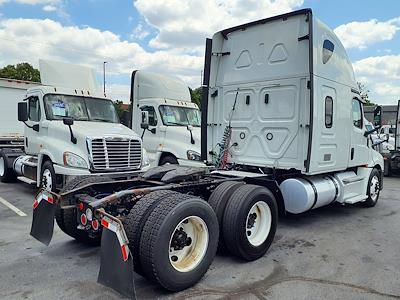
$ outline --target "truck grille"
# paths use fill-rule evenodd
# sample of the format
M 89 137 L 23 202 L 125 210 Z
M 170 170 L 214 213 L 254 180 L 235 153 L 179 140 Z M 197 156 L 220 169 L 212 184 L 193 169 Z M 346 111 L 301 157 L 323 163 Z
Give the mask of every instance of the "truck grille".
M 100 171 L 130 169 L 139 169 L 141 165 L 141 143 L 139 139 L 118 138 L 110 137 L 108 138 L 98 138 L 92 139 L 89 143 L 89 148 L 91 144 L 91 151 L 92 169 Z

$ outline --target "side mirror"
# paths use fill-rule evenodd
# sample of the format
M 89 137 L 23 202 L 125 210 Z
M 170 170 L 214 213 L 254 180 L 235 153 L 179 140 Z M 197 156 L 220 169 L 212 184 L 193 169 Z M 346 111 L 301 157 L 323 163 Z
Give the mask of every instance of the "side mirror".
M 63 120 L 63 124 L 68 126 L 72 126 L 74 123 L 74 122 L 73 118 L 69 117 L 64 117 Z
M 140 125 L 142 129 L 148 129 L 149 127 L 149 116 L 148 111 L 142 111 L 141 114 L 141 123 Z
M 374 112 L 374 126 L 377 127 L 381 127 L 382 125 L 382 107 L 378 105 L 378 106 L 375 107 Z
M 28 121 L 28 103 L 26 102 L 19 102 L 18 105 L 18 121 L 24 122 Z

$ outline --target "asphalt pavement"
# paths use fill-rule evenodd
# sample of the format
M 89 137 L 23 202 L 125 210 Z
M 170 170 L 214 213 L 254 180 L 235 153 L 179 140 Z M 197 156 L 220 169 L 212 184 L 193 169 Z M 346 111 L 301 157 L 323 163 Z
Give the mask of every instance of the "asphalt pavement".
M 299 299 L 400 299 L 400 177 L 384 179 L 384 187 L 377 206 L 373 208 L 363 208 L 357 205 L 331 205 L 299 216 L 280 219 L 276 236 L 271 248 L 263 258 L 253 262 L 244 262 L 228 255 L 218 255 L 202 280 L 192 288 L 179 293 L 170 293 L 135 274 L 137 297 L 143 299 Z M 0 299 L 120 299 L 119 294 L 101 285 L 96 282 L 100 260 L 100 248 L 82 245 L 66 235 L 56 225 L 53 239 L 49 247 L 42 245 L 29 235 L 32 216 L 32 204 L 36 189 L 22 183 L 4 184 L 0 182 L 0 197 L 22 213 L 16 211 L 0 201 Z

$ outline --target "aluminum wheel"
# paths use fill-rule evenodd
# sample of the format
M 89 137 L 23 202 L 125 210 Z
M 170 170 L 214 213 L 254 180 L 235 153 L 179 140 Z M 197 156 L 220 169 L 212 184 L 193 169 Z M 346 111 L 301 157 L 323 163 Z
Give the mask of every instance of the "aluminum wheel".
M 2 157 L 0 157 L 0 176 L 4 176 L 5 172 L 5 165 L 4 158 Z
M 246 234 L 247 238 L 251 245 L 258 246 L 264 243 L 268 236 L 271 229 L 272 220 L 272 216 L 271 211 L 267 203 L 263 201 L 257 201 L 251 208 L 247 216 L 246 225 Z
M 42 188 L 44 188 L 46 190 L 51 192 L 52 190 L 52 175 L 50 170 L 49 169 L 45 169 L 43 172 L 42 179 Z
M 376 201 L 379 195 L 379 191 L 380 185 L 378 175 L 377 177 L 376 175 L 372 177 L 370 184 L 370 198 L 374 201 Z
M 203 219 L 197 216 L 189 216 L 180 222 L 176 227 L 170 238 L 169 249 L 169 257 L 171 265 L 179 272 L 189 272 L 198 266 L 204 257 L 208 248 L 209 236 L 209 232 L 206 224 Z

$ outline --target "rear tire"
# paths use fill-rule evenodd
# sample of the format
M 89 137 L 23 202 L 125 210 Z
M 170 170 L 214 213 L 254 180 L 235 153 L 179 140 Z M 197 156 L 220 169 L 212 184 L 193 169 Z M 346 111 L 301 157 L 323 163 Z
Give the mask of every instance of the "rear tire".
M 208 202 L 213 209 L 217 217 L 219 225 L 220 230 L 218 248 L 219 252 L 226 252 L 226 249 L 223 238 L 223 222 L 224 212 L 228 201 L 232 195 L 238 188 L 244 184 L 243 182 L 231 181 L 226 181 L 217 186 L 209 198 Z
M 208 203 L 201 199 L 193 196 L 182 200 L 182 194 L 171 195 L 159 202 L 150 215 L 143 229 L 142 237 L 140 245 L 140 255 L 142 262 L 143 269 L 148 279 L 158 283 L 167 290 L 174 291 L 179 291 L 190 287 L 197 283 L 203 276 L 208 269 L 216 253 L 218 242 L 218 222 L 214 212 Z
M 101 233 L 95 237 L 90 237 L 87 232 L 77 229 L 78 224 L 77 217 L 77 208 L 69 209 L 60 209 L 60 206 L 57 206 L 55 215 L 56 221 L 61 230 L 68 235 L 74 238 L 78 241 L 89 245 L 96 246 L 100 245 L 101 241 Z M 107 177 L 101 177 L 101 178 L 94 176 L 82 176 L 74 179 L 68 182 L 60 192 L 66 192 L 85 185 L 92 183 L 96 183 L 110 181 L 114 179 Z M 75 199 L 71 196 L 67 196 L 62 198 L 60 205 L 75 205 Z
M 278 212 L 276 201 L 274 195 L 267 189 L 261 186 L 246 184 L 238 188 L 232 195 L 225 210 L 223 222 L 223 235 L 226 247 L 234 255 L 245 260 L 250 261 L 255 260 L 263 256 L 269 248 L 274 238 L 277 226 Z
M 170 155 L 166 155 L 168 156 L 165 156 L 161 159 L 159 164 L 160 166 L 168 163 L 171 164 L 179 164 L 177 160 L 174 156 Z
M 4 183 L 8 183 L 13 182 L 15 181 L 17 177 L 16 174 L 13 169 L 13 166 L 8 164 L 8 160 L 5 152 L 4 151 L 0 151 L 0 181 Z
M 379 198 L 380 190 L 380 186 L 382 178 L 381 172 L 375 168 L 373 168 L 370 175 L 367 187 L 367 193 L 366 191 L 368 198 L 363 202 L 361 202 L 361 205 L 365 207 L 374 207 L 377 203 Z
M 144 276 L 144 272 L 141 264 L 139 247 L 140 249 L 140 242 L 144 226 L 150 214 L 161 199 L 173 194 L 177 194 L 178 193 L 170 190 L 163 190 L 159 191 L 156 191 L 146 195 L 137 202 L 133 207 L 129 213 L 124 220 L 124 226 L 129 242 L 129 246 L 132 254 L 134 271 L 140 275 Z

